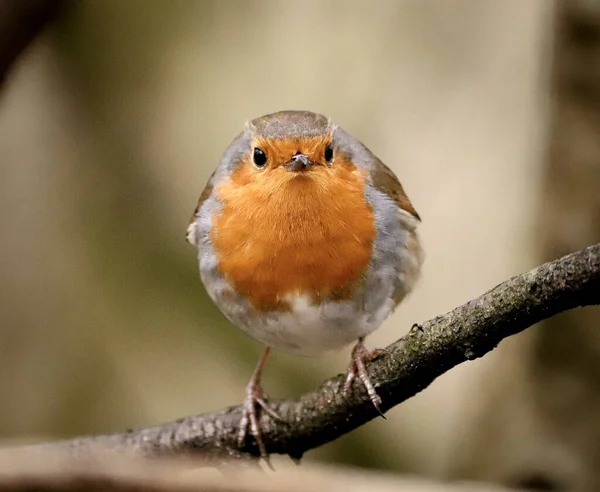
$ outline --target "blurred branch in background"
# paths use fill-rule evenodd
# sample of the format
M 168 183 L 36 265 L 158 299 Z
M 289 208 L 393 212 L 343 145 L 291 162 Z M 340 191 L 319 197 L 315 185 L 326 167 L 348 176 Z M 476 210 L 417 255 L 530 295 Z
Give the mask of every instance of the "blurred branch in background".
M 434 379 L 460 363 L 480 357 L 494 349 L 500 341 L 509 336 L 520 332 L 542 320 L 575 307 L 600 304 L 600 243 L 512 278 L 479 297 L 448 313 L 413 327 L 409 334 L 388 347 L 386 353 L 372 362 L 368 368 L 383 402 L 382 409 L 387 410 L 413 396 L 429 385 Z M 58 452 L 72 451 L 76 456 L 88 456 L 108 450 L 142 455 L 199 453 L 210 458 L 212 453 L 221 457 L 227 451 L 259 454 L 255 442 L 248 443 L 244 449 L 238 450 L 237 439 L 242 407 L 232 407 L 221 412 L 182 419 L 155 427 L 106 436 L 93 437 L 17 449 L 12 452 L 40 449 L 49 453 L 54 449 Z M 336 439 L 371 420 L 378 415 L 362 387 L 347 397 L 340 391 L 343 378 L 339 376 L 326 381 L 319 389 L 296 400 L 276 401 L 271 405 L 286 421 L 278 422 L 265 416 L 261 420 L 266 448 L 271 453 L 288 454 L 294 458 L 301 458 L 306 451 Z
M 61 0 L 1 0 L 0 5 L 0 85 L 4 82 L 7 73 L 20 54 L 45 26 L 58 12 L 61 5 Z
M 463 482 L 448 484 L 433 480 L 414 477 L 401 477 L 335 467 L 278 467 L 278 473 L 267 475 L 259 470 L 235 468 L 235 473 L 220 474 L 208 469 L 189 471 L 194 462 L 165 460 L 160 462 L 127 458 L 109 459 L 76 462 L 64 457 L 51 456 L 33 463 L 29 460 L 5 462 L 0 463 L 0 486 L 3 492 L 56 492 L 109 491 L 132 492 L 248 492 L 317 492 L 337 490 L 347 492 L 396 492 L 400 490 L 415 492 L 500 492 L 509 490 L 489 484 Z

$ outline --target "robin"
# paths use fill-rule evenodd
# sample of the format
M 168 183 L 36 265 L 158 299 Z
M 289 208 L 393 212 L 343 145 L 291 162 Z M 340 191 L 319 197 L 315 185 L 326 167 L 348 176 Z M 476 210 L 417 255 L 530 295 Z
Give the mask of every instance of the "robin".
M 379 351 L 370 352 L 364 345 L 365 337 L 378 328 L 412 289 L 420 273 L 423 255 L 416 229 L 421 220 L 393 172 L 359 141 L 324 116 L 306 111 L 281 111 L 251 120 L 228 147 L 200 197 L 187 232 L 187 240 L 198 248 L 201 279 L 210 297 L 230 321 L 266 347 L 247 386 L 239 437 L 241 446 L 250 430 L 263 457 L 267 456 L 257 419 L 259 407 L 275 420 L 280 418 L 267 404 L 260 382 L 262 370 L 272 348 L 307 355 L 316 355 L 354 343 L 343 391 L 348 392 L 358 375 L 375 407 L 380 412 L 381 401 L 370 378 L 365 364 Z

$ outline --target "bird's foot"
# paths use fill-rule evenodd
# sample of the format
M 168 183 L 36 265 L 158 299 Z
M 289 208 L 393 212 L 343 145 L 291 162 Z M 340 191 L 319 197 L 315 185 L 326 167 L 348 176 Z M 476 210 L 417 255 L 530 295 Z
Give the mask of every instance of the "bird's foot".
M 381 409 L 382 400 L 377 393 L 366 368 L 366 363 L 387 352 L 385 349 L 376 349 L 369 351 L 364 344 L 364 340 L 360 338 L 352 350 L 351 355 L 351 360 L 347 370 L 347 373 L 343 388 L 344 394 L 349 394 L 353 383 L 357 376 L 364 385 L 368 395 L 375 408 L 384 419 L 385 417 Z
M 259 412 L 263 411 L 272 418 L 280 422 L 285 422 L 267 403 L 267 397 L 258 382 L 253 378 L 248 384 L 246 388 L 246 396 L 243 405 L 243 410 L 238 437 L 238 447 L 242 447 L 249 432 L 254 439 L 259 449 L 260 455 L 263 458 L 270 468 L 272 468 L 262 437 L 262 434 L 259 423 Z

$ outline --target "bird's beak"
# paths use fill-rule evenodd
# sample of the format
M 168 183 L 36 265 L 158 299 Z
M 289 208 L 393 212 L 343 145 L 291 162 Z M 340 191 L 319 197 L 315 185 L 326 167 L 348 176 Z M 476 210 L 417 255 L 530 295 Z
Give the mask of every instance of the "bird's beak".
M 309 160 L 308 156 L 304 154 L 298 153 L 292 157 L 291 161 L 283 166 L 289 171 L 298 172 L 305 171 L 311 168 L 315 164 Z

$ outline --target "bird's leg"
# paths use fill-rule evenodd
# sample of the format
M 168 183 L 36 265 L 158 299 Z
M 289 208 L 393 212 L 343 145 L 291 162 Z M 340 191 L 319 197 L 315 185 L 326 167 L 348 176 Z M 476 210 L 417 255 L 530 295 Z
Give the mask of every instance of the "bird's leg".
M 364 337 L 360 337 L 351 352 L 351 360 L 347 370 L 347 375 L 344 383 L 343 390 L 344 394 L 348 394 L 357 375 L 367 390 L 368 395 L 377 411 L 385 418 L 380 408 L 382 401 L 376 391 L 366 368 L 366 363 L 384 353 L 386 349 L 376 349 L 369 351 L 364 344 Z
M 266 404 L 266 397 L 261 387 L 260 382 L 263 369 L 270 352 L 270 347 L 266 347 L 246 388 L 246 396 L 243 405 L 243 411 L 238 438 L 238 445 L 242 447 L 249 430 L 255 440 L 261 455 L 268 463 L 268 455 L 262 439 L 261 432 L 258 421 L 258 406 L 271 417 L 279 421 L 283 421 L 279 415 Z

